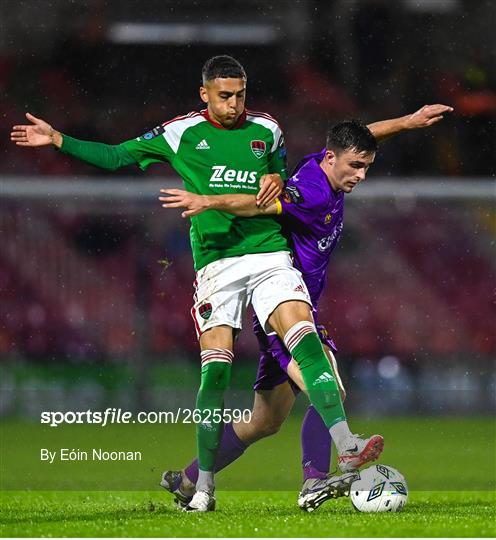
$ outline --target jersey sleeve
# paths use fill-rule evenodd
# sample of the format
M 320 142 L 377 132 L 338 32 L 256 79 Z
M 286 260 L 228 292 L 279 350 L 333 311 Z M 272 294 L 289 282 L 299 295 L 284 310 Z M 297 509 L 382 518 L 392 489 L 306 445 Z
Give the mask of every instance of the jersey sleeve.
M 276 173 L 280 174 L 283 180 L 287 180 L 287 164 L 286 149 L 285 145 L 284 138 L 282 131 L 278 128 L 275 133 L 275 138 L 273 148 L 275 148 L 271 153 L 269 157 L 269 173 Z
M 122 144 L 116 145 L 108 145 L 103 143 L 81 140 L 73 138 L 65 134 L 62 134 L 62 144 L 59 150 L 62 154 L 68 155 L 74 157 L 92 165 L 108 170 L 114 171 L 122 167 L 136 163 L 135 159 L 129 154 Z
M 122 143 L 127 152 L 134 158 L 142 170 L 146 170 L 148 166 L 154 163 L 172 162 L 175 153 L 164 137 L 165 126 L 161 125 L 135 139 L 129 140 Z
M 303 182 L 299 182 L 297 176 L 293 176 L 287 182 L 282 194 L 277 198 L 276 203 L 279 214 L 289 216 L 296 220 L 306 224 L 311 224 L 323 209 L 324 203 L 321 191 L 318 186 L 313 184 L 307 180 Z

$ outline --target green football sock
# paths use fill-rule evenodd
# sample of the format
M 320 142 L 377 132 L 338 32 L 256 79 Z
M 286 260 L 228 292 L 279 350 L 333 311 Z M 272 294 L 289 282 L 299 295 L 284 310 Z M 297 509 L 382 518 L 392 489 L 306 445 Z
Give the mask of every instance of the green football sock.
M 196 424 L 199 469 L 205 471 L 214 471 L 214 467 L 217 451 L 220 443 L 223 427 L 222 415 L 224 407 L 224 394 L 229 386 L 231 375 L 231 361 L 219 360 L 218 357 L 226 356 L 228 352 L 232 361 L 232 352 L 209 350 L 202 352 L 202 359 L 209 357 L 208 361 L 204 361 L 201 371 L 201 384 L 197 395 L 196 408 L 200 411 L 202 422 Z
M 338 386 L 328 361 L 317 333 L 313 330 L 305 334 L 299 341 L 290 351 L 299 366 L 307 391 L 311 403 L 320 414 L 328 428 L 341 421 L 346 420 L 346 417 L 339 392 Z

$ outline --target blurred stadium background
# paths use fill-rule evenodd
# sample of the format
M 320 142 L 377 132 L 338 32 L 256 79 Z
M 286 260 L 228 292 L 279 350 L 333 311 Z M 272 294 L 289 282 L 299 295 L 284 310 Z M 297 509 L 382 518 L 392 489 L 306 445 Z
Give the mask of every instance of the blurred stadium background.
M 199 377 L 197 345 L 190 316 L 193 274 L 186 223 L 177 212 L 162 210 L 157 200 L 159 186 L 180 185 L 171 169 L 154 165 L 144 176 L 136 167 L 109 175 L 49 150 L 18 149 L 9 142 L 10 127 L 22 121 L 27 110 L 74 137 L 117 143 L 136 136 L 174 116 L 200 107 L 197 91 L 202 62 L 213 54 L 230 53 L 243 63 L 248 73 L 248 107 L 275 115 L 285 130 L 290 168 L 305 153 L 322 148 L 327 126 L 346 117 L 358 117 L 368 122 L 412 112 L 427 102 L 454 105 L 455 112 L 434 128 L 400 136 L 383 144 L 366 183 L 347 199 L 344 236 L 331 264 L 322 317 L 339 348 L 339 361 L 348 389 L 348 411 L 363 417 L 401 415 L 489 415 L 496 406 L 494 360 L 496 348 L 494 289 L 496 221 L 494 182 L 496 135 L 495 7 L 490 1 L 442 0 L 230 1 L 203 2 L 158 0 L 84 1 L 25 1 L 0 3 L 0 156 L 1 190 L 0 227 L 0 415 L 4 418 L 38 419 L 40 410 L 125 408 L 162 410 L 192 406 Z M 250 406 L 258 353 L 248 321 L 237 347 L 231 405 Z

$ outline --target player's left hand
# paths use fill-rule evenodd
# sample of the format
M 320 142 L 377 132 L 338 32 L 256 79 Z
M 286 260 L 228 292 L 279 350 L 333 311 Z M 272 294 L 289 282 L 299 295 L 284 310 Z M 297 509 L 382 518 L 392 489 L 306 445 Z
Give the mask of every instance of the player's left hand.
M 267 207 L 274 203 L 275 198 L 281 194 L 284 186 L 284 182 L 279 174 L 264 174 L 260 180 L 260 190 L 257 195 L 256 200 L 256 205 L 259 207 Z
M 431 105 L 425 105 L 407 118 L 407 125 L 408 129 L 415 129 L 428 127 L 438 122 L 443 119 L 443 115 L 454 110 L 451 106 L 440 104 L 433 104 Z
M 165 208 L 185 208 L 186 210 L 180 214 L 184 218 L 200 214 L 202 212 L 208 208 L 207 198 L 205 196 L 178 189 L 171 189 L 161 189 L 160 192 L 168 196 L 163 197 L 159 197 L 159 200 L 165 204 L 161 204 Z

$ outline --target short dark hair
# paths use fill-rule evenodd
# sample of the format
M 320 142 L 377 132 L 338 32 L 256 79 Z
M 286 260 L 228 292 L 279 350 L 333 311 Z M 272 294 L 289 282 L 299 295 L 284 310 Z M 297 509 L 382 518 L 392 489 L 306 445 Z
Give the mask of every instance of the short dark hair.
M 330 128 L 327 135 L 326 148 L 337 153 L 348 150 L 353 150 L 357 152 L 375 153 L 377 150 L 377 141 L 372 133 L 366 125 L 357 120 L 348 120 L 339 123 Z
M 246 80 L 247 78 L 246 73 L 241 63 L 231 56 L 225 55 L 218 56 L 214 56 L 206 61 L 202 69 L 202 78 L 203 84 L 216 78 L 240 78 Z

